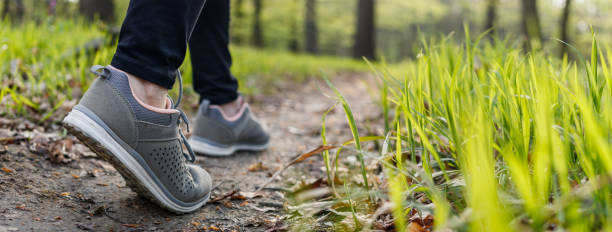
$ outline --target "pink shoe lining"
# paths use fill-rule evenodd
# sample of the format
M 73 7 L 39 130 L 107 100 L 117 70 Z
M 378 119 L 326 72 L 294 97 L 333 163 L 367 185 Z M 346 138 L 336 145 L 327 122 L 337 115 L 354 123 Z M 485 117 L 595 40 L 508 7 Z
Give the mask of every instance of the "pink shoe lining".
M 244 102 L 242 98 L 243 97 L 240 97 L 240 101 L 242 101 L 242 105 L 240 109 L 234 116 L 230 117 L 227 116 L 223 110 L 219 105 L 211 105 L 208 107 L 219 110 L 219 112 L 221 112 L 222 117 L 227 121 L 233 122 L 234 121 L 238 120 L 244 113 L 248 104 L 249 103 Z
M 149 105 L 143 102 L 137 97 L 133 91 L 133 89 L 130 83 L 130 89 L 132 93 L 132 94 L 138 103 L 147 109 L 152 111 L 155 112 L 165 114 L 171 114 L 178 113 L 178 110 L 170 108 L 172 107 L 172 104 L 169 98 L 166 98 L 166 104 L 165 108 L 160 108 Z
M 130 89 L 131 93 L 138 103 L 145 108 L 154 112 L 165 114 L 171 114 L 178 113 L 178 110 L 174 109 L 172 109 L 172 103 L 169 98 L 166 98 L 166 101 L 165 108 L 160 108 L 152 106 L 141 101 L 135 94 L 131 85 L 131 83 L 128 77 L 128 82 Z M 120 70 L 112 66 L 109 66 L 112 68 L 116 70 L 124 73 L 127 75 L 130 75 Z

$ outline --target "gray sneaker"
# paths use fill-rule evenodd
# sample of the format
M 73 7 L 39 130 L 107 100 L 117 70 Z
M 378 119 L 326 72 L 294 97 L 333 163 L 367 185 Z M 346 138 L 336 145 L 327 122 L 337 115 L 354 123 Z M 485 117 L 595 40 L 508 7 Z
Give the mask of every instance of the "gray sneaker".
M 111 163 L 122 175 L 131 189 L 140 195 L 175 213 L 188 213 L 198 209 L 207 202 L 211 189 L 211 178 L 207 172 L 198 166 L 188 163 L 195 161 L 195 157 L 184 137 L 179 126 L 181 119 L 187 123 L 185 115 L 177 107 L 182 95 L 182 85 L 177 104 L 173 106 L 172 101 L 168 99 L 166 109 L 157 109 L 142 103 L 133 95 L 126 74 L 108 67 L 95 66 L 90 70 L 100 76 L 90 87 L 78 104 L 72 110 L 63 121 L 65 128 L 101 157 Z M 187 147 L 188 153 L 184 153 L 183 144 Z
M 201 154 L 215 156 L 228 156 L 239 150 L 258 151 L 265 150 L 268 146 L 269 138 L 268 134 L 257 121 L 252 114 L 248 104 L 244 103 L 239 113 L 233 118 L 226 117 L 219 106 L 214 105 L 210 105 L 209 101 L 205 100 L 201 103 L 195 120 L 196 126 L 193 134 L 188 141 L 196 153 Z

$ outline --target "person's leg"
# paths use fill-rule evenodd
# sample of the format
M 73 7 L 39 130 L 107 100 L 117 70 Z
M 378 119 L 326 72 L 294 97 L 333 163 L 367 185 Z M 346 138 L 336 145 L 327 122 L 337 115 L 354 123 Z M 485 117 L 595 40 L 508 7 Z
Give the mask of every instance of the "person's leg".
M 239 150 L 262 150 L 268 147 L 269 135 L 251 114 L 250 108 L 238 94 L 238 82 L 232 75 L 230 69 L 232 60 L 228 45 L 229 45 L 230 0 L 217 0 L 207 2 L 189 42 L 193 71 L 194 88 L 201 96 L 200 108 L 195 118 L 195 129 L 189 141 L 194 151 L 201 154 L 220 156 L 230 155 Z
M 99 156 L 113 165 L 124 178 L 126 183 L 133 191 L 159 205 L 174 212 L 181 213 L 194 212 L 207 202 L 212 188 L 212 181 L 208 173 L 198 165 L 194 164 L 195 156 L 180 128 L 180 121 L 186 121 L 186 116 L 178 107 L 180 99 L 174 105 L 166 94 L 173 84 L 177 69 L 184 59 L 187 41 L 200 14 L 204 0 L 131 0 L 121 32 L 118 47 L 111 66 L 95 66 L 90 70 L 99 76 L 90 86 L 79 102 L 63 120 L 64 127 Z
M 200 16 L 205 0 L 182 0 L 176 1 L 154 0 L 132 0 L 129 4 L 127 15 L 122 25 L 116 52 L 111 63 L 113 67 L 127 73 L 130 78 L 130 83 L 136 86 L 135 93 L 142 100 L 154 106 L 159 106 L 164 103 L 167 90 L 173 87 L 178 68 L 182 63 L 184 59 L 188 41 Z
M 195 90 L 201 97 L 200 102 L 204 99 L 208 100 L 214 105 L 224 105 L 234 103 L 238 103 L 238 83 L 231 73 L 230 68 L 232 64 L 232 60 L 229 48 L 230 0 L 214 0 L 206 3 L 198 22 L 189 41 L 189 46 L 192 64 L 193 74 L 193 85 Z M 232 114 L 236 112 L 226 112 Z

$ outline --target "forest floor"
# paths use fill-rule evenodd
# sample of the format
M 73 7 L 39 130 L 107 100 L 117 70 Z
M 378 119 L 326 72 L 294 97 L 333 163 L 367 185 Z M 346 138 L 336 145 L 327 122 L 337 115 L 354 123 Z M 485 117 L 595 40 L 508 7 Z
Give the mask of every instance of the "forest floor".
M 240 192 L 253 192 L 269 180 L 274 173 L 296 156 L 320 146 L 321 115 L 337 101 L 327 96 L 319 90 L 329 93 L 320 79 L 312 79 L 302 84 L 280 83 L 273 94 L 248 96 L 255 113 L 271 132 L 272 141 L 269 150 L 259 153 L 240 152 L 229 158 L 215 158 L 199 156 L 196 162 L 212 174 L 214 190 L 209 203 L 195 213 L 183 215 L 172 214 L 138 196 L 127 187 L 122 177 L 112 166 L 100 159 L 72 136 L 62 134 L 64 130 L 58 125 L 46 128 L 18 119 L 0 118 L 0 231 L 75 231 L 79 230 L 136 231 L 176 230 L 191 231 L 282 231 L 290 229 L 289 214 L 284 196 L 302 183 L 310 183 L 324 176 L 324 167 L 319 155 L 291 167 L 282 175 L 267 186 L 258 197 L 246 199 Z M 348 100 L 359 122 L 371 121 L 381 117 L 377 106 L 372 103 L 372 97 L 367 93 L 372 85 L 365 83 L 363 75 L 346 74 L 335 77 L 333 81 Z M 350 131 L 343 111 L 338 107 L 327 116 L 327 136 L 330 144 L 337 144 L 350 138 Z M 192 112 L 197 106 L 193 102 L 182 107 Z

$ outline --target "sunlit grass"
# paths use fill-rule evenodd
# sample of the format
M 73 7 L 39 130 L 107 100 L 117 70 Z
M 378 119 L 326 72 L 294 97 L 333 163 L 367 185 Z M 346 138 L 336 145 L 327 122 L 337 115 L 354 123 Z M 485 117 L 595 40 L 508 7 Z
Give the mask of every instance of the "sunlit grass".
M 348 185 L 352 193 L 364 189 L 368 194 L 351 194 L 352 204 L 370 205 L 373 199 L 377 207 L 355 207 L 362 210 L 352 214 L 364 215 L 360 223 L 374 227 L 375 218 L 367 218 L 378 208 L 390 203 L 395 229 L 402 231 L 414 222 L 413 208 L 424 215 L 433 214 L 435 230 L 504 231 L 543 231 L 547 230 L 606 231 L 612 229 L 612 72 L 612 52 L 608 46 L 600 47 L 594 39 L 590 58 L 571 61 L 539 53 L 528 54 L 503 42 L 493 44 L 470 40 L 468 34 L 465 44 L 456 45 L 445 39 L 427 41 L 416 60 L 388 68 L 378 66 L 374 73 L 379 77 L 381 92 L 379 102 L 385 119 L 379 122 L 387 135 L 380 155 L 355 147 L 350 152 L 359 158 L 366 154 L 366 164 L 358 164 L 362 167 L 382 166 L 383 172 L 371 167 L 363 177 L 370 184 L 375 183 L 373 176 L 381 176 L 383 184 L 370 189 L 360 183 Z M 334 169 L 327 176 L 357 176 L 363 171 L 353 171 L 350 167 L 341 172 Z M 335 202 L 346 202 L 347 193 L 339 192 Z M 352 132 L 355 126 L 349 107 L 346 111 Z M 348 106 L 344 99 L 338 94 L 340 104 Z M 357 142 L 359 134 L 352 133 Z
M 2 83 L 0 91 L 0 116 L 25 117 L 33 121 L 59 120 L 53 112 L 64 104 L 71 105 L 80 97 L 95 78 L 88 70 L 94 64 L 106 65 L 110 63 L 115 50 L 102 26 L 66 20 L 48 21 L 42 22 L 28 21 L 22 24 L 13 25 L 7 21 L 0 21 L 0 79 Z M 341 72 L 367 72 L 367 65 L 362 62 L 344 58 L 295 54 L 279 51 L 268 51 L 236 46 L 231 47 L 233 58 L 232 72 L 240 83 L 240 91 L 246 95 L 272 92 L 282 87 L 281 83 L 299 83 L 323 71 L 330 73 Z M 188 89 L 192 78 L 191 61 L 188 55 L 181 69 Z M 95 50 L 86 48 L 94 40 L 99 40 L 102 46 Z M 194 94 L 192 90 L 186 94 Z

